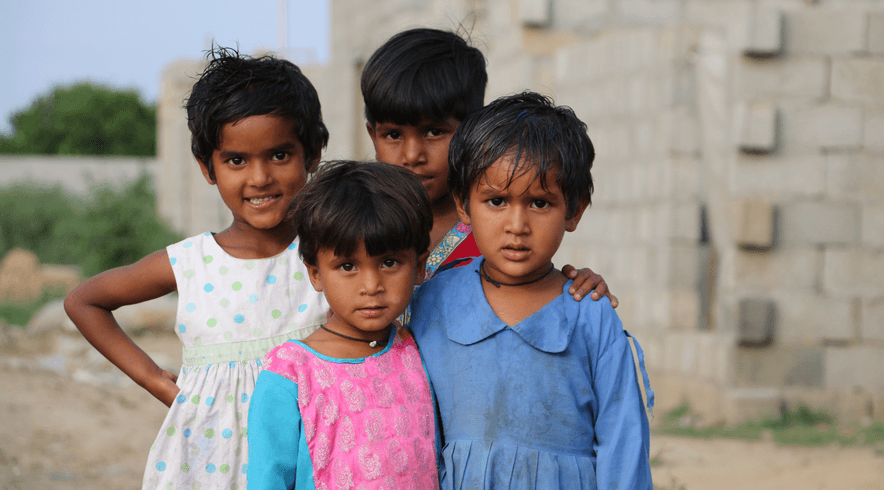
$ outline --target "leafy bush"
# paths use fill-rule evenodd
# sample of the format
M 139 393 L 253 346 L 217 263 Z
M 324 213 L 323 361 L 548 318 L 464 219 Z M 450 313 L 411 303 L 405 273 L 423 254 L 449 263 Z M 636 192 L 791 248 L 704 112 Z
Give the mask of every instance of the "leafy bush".
M 142 257 L 182 238 L 159 219 L 155 209 L 155 198 L 149 176 L 144 175 L 120 190 L 106 186 L 96 188 L 92 196 L 85 200 L 78 199 L 57 188 L 48 190 L 29 187 L 15 187 L 0 190 L 0 205 L 5 210 L 0 215 L 0 257 L 13 247 L 26 248 L 36 253 L 42 263 L 78 265 L 87 277 L 105 270 L 134 262 Z

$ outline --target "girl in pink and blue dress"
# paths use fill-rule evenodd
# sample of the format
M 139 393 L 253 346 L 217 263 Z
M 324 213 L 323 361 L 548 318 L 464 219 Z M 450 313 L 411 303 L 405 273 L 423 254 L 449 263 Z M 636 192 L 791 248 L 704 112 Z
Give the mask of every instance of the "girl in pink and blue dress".
M 335 162 L 326 164 L 297 197 L 293 214 L 301 244 L 299 248 L 314 288 L 325 295 L 333 313 L 322 327 L 302 341 L 291 340 L 268 352 L 252 398 L 249 413 L 249 489 L 438 488 L 436 423 L 432 391 L 413 337 L 393 323 L 410 303 L 414 286 L 422 281 L 433 217 L 429 201 L 419 179 L 405 169 L 382 163 Z
M 449 184 L 462 222 L 470 225 L 482 256 L 463 266 L 439 273 L 418 289 L 411 305 L 411 328 L 424 357 L 428 373 L 436 394 L 442 430 L 440 481 L 442 489 L 652 489 L 649 461 L 649 431 L 647 415 L 653 403 L 640 349 L 623 328 L 612 306 L 606 301 L 574 302 L 569 294 L 570 281 L 556 271 L 552 259 L 566 231 L 574 231 L 591 200 L 594 150 L 584 125 L 569 108 L 554 106 L 548 98 L 528 92 L 500 99 L 468 117 L 451 138 Z

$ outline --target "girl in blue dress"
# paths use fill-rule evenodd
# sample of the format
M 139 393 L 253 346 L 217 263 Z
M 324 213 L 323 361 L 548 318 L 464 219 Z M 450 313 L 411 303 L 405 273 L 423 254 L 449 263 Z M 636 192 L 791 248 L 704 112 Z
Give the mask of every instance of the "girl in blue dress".
M 575 302 L 568 293 L 571 282 L 555 270 L 552 259 L 566 231 L 574 231 L 589 204 L 593 186 L 590 172 L 595 152 L 584 125 L 569 108 L 554 106 L 548 98 L 528 92 L 500 99 L 465 119 L 451 141 L 449 182 L 462 223 L 471 225 L 481 256 L 468 265 L 440 273 L 418 290 L 412 304 L 411 328 L 425 357 L 427 370 L 437 396 L 443 435 L 440 476 L 441 488 L 487 488 L 652 489 L 649 461 L 649 434 L 647 413 L 653 403 L 639 348 L 625 331 L 609 302 Z

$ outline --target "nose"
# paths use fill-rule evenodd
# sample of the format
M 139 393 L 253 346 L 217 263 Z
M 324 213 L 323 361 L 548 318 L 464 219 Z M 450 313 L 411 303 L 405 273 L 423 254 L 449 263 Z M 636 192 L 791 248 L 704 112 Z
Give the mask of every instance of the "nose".
M 273 176 L 270 162 L 258 161 L 251 165 L 249 176 L 249 183 L 254 186 L 261 187 L 268 185 L 273 182 Z
M 521 206 L 511 206 L 505 220 L 505 232 L 517 235 L 522 235 L 530 233 L 530 228 L 526 209 Z
M 424 144 L 422 138 L 414 137 L 406 137 L 403 144 L 402 163 L 405 166 L 411 166 L 426 162 L 426 154 Z
M 380 271 L 373 269 L 362 271 L 362 282 L 363 294 L 370 295 L 374 295 L 383 292 L 384 288 Z

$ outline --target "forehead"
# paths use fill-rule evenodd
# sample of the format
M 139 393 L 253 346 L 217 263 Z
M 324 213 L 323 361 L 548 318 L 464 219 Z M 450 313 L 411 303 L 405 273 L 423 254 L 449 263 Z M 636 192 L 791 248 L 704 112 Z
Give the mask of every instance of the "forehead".
M 286 117 L 268 114 L 249 116 L 242 119 L 224 124 L 219 131 L 218 145 L 219 149 L 228 146 L 265 146 L 272 147 L 286 143 L 299 144 L 293 121 Z
M 474 183 L 474 188 L 480 191 L 484 190 L 493 191 L 506 191 L 518 194 L 529 192 L 562 193 L 557 179 L 558 175 L 558 168 L 549 168 L 543 173 L 538 164 L 522 157 L 517 164 L 512 153 L 499 158 L 482 173 L 478 177 Z

